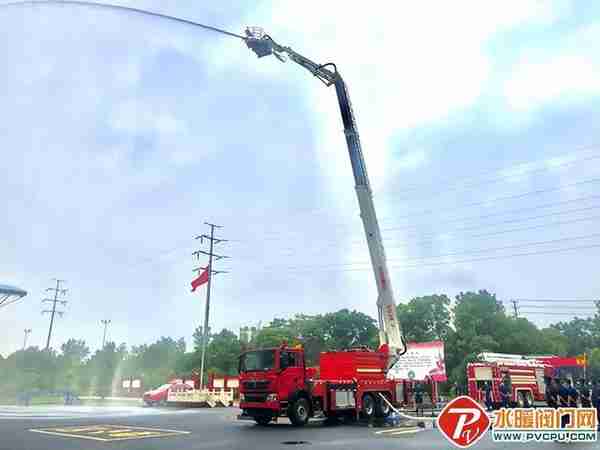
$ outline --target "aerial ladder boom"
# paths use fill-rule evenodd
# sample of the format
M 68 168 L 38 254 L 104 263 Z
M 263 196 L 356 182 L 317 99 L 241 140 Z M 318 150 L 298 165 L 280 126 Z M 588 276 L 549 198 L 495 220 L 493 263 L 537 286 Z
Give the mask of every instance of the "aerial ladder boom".
M 406 352 L 406 346 L 397 316 L 395 303 L 381 235 L 368 178 L 365 162 L 363 156 L 357 127 L 346 84 L 333 63 L 319 65 L 297 53 L 290 48 L 279 45 L 259 28 L 251 27 L 246 30 L 246 45 L 260 57 L 273 54 L 283 62 L 288 58 L 306 69 L 327 86 L 334 85 L 342 118 L 347 145 L 355 182 L 355 187 L 374 274 L 378 292 L 378 298 L 377 302 L 380 343 L 388 345 L 390 352 L 389 368 L 394 365 L 398 358 Z

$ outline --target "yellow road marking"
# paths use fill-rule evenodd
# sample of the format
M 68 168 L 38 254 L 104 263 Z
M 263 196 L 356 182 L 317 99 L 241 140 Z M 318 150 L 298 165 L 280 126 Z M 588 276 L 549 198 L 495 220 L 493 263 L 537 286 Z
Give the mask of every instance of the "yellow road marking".
M 131 439 L 138 439 L 154 437 L 164 437 L 189 434 L 191 433 L 187 431 L 169 430 L 165 429 L 141 427 L 128 427 L 120 425 L 97 425 L 82 427 L 83 426 L 54 428 L 34 429 L 28 431 L 44 434 L 83 439 L 93 440 L 106 442 L 109 441 L 117 441 Z
M 394 435 L 411 434 L 415 434 L 419 432 L 418 428 L 413 430 L 411 430 L 397 431 L 393 433 L 390 433 L 390 435 Z

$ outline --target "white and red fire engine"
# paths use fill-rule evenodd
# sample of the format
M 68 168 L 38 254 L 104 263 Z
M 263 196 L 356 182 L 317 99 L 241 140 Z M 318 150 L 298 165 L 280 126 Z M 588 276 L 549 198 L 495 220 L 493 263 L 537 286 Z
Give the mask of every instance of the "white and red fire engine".
M 500 385 L 505 377 L 509 379 L 511 387 L 510 404 L 522 407 L 532 406 L 536 402 L 544 402 L 545 396 L 546 384 L 549 378 L 554 377 L 554 367 L 546 362 L 521 355 L 515 355 L 492 353 L 483 353 L 478 357 L 479 361 L 467 365 L 468 396 L 483 403 L 485 402 L 485 384 L 491 383 L 491 398 L 494 409 L 500 405 Z

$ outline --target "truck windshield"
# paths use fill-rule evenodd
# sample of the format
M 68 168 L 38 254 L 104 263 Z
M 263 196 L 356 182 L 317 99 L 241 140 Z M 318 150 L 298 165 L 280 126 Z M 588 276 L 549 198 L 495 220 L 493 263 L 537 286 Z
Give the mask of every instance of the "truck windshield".
M 260 351 L 248 352 L 241 356 L 240 361 L 240 372 L 257 371 L 262 371 L 272 369 L 275 367 L 275 350 L 262 350 Z

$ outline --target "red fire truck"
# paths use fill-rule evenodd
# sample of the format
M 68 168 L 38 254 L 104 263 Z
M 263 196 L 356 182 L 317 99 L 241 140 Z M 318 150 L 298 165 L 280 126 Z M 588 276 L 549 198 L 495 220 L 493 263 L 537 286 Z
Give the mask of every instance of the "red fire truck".
M 243 411 L 242 417 L 250 417 L 260 424 L 266 424 L 282 415 L 287 415 L 294 425 L 304 425 L 310 417 L 320 412 L 328 416 L 363 413 L 365 417 L 384 416 L 389 413 L 389 405 L 379 394 L 393 402 L 398 400 L 397 390 L 402 384 L 386 378 L 387 371 L 406 351 L 406 345 L 399 326 L 389 272 L 354 114 L 350 101 L 347 86 L 334 63 L 318 64 L 299 54 L 288 47 L 282 47 L 256 26 L 246 29 L 245 44 L 260 57 L 274 55 L 284 62 L 286 56 L 292 61 L 306 69 L 327 86 L 334 86 L 343 123 L 347 147 L 355 183 L 355 188 L 378 293 L 377 303 L 379 326 L 380 348 L 375 351 L 363 348 L 321 353 L 319 369 L 306 367 L 303 349 L 284 346 L 247 352 L 240 357 L 240 406 Z
M 519 355 L 511 355 L 484 353 L 480 355 L 480 362 L 471 363 L 467 365 L 468 395 L 475 400 L 485 402 L 485 383 L 491 383 L 492 401 L 494 408 L 500 407 L 500 393 L 499 388 L 504 378 L 508 377 L 511 387 L 511 394 L 510 401 L 513 406 L 525 407 L 532 406 L 536 402 L 543 402 L 545 398 L 546 381 L 554 375 L 554 367 L 546 363 Z
M 361 414 L 367 419 L 387 416 L 390 412 L 390 405 L 378 394 L 383 394 L 390 403 L 403 403 L 405 383 L 386 378 L 386 369 L 389 358 L 389 351 L 387 345 L 383 345 L 375 352 L 363 348 L 344 351 L 321 353 L 319 368 L 306 367 L 303 349 L 299 347 L 290 347 L 283 345 L 280 347 L 246 352 L 240 356 L 240 407 L 243 411 L 241 419 L 252 418 L 259 424 L 264 425 L 282 416 L 287 416 L 294 425 L 303 426 L 311 417 L 322 414 L 329 418 L 346 416 L 357 417 Z

